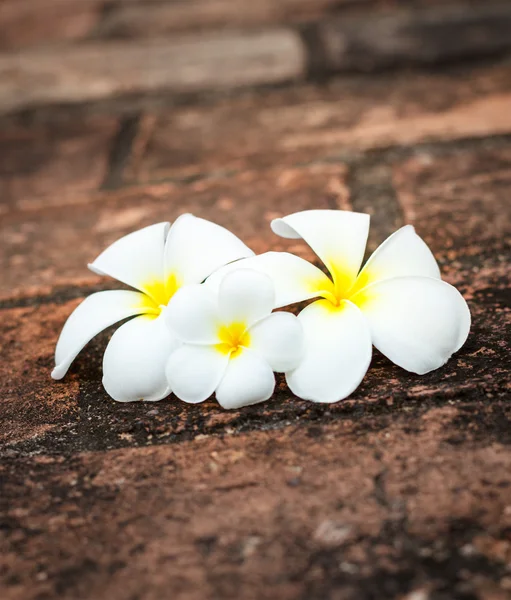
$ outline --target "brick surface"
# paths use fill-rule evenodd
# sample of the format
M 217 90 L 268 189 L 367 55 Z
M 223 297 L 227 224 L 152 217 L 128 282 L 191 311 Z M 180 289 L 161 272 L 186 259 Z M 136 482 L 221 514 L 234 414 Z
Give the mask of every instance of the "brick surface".
M 482 252 L 490 245 L 505 245 L 511 238 L 511 208 L 508 191 L 511 180 L 511 147 L 495 149 L 483 149 L 479 151 L 463 150 L 446 155 L 434 156 L 424 151 L 394 168 L 394 177 L 398 198 L 403 209 L 405 221 L 420 225 L 428 242 L 434 249 L 445 253 L 449 250 L 462 248 L 473 254 Z
M 347 192 L 344 182 L 346 170 L 342 163 L 298 168 L 268 170 L 264 172 L 247 171 L 232 177 L 200 181 L 187 185 L 167 184 L 122 190 L 118 192 L 76 197 L 61 203 L 57 197 L 53 207 L 47 198 L 41 203 L 44 208 L 17 212 L 6 215 L 1 226 L 2 252 L 0 256 L 0 295 L 5 298 L 30 293 L 47 293 L 53 286 L 81 283 L 95 284 L 99 278 L 86 270 L 86 265 L 109 244 L 126 233 L 155 222 L 174 219 L 183 212 L 190 212 L 226 225 L 257 252 L 294 246 L 272 234 L 268 224 L 272 218 L 301 209 L 345 206 Z
M 100 12 L 104 4 L 103 0 L 3 0 L 0 4 L 0 50 L 16 49 L 28 46 L 42 44 L 63 43 L 84 38 L 90 35 L 94 27 L 100 19 Z
M 316 35 L 321 45 L 322 59 L 316 66 L 328 71 L 347 71 L 354 70 L 368 72 L 396 66 L 420 64 L 435 64 L 479 56 L 491 56 L 505 54 L 511 48 L 511 6 L 505 2 L 476 3 L 470 7 L 448 3 L 442 7 L 437 6 L 414 11 L 407 10 L 376 14 L 369 19 L 365 14 L 352 20 L 341 17 L 322 21 L 318 26 Z
M 70 196 L 90 190 L 98 189 L 106 176 L 108 167 L 108 158 L 118 125 L 115 118 L 99 117 L 75 122 L 53 123 L 49 126 L 21 127 L 10 127 L 0 131 L 0 195 L 2 199 L 1 211 L 11 207 L 19 208 L 49 198 L 54 201 L 59 198 Z
M 215 32 L 194 37 L 168 40 L 148 40 L 135 45 L 129 42 L 93 43 L 69 47 L 64 54 L 57 48 L 28 50 L 14 54 L 0 54 L 0 112 L 47 103 L 78 102 L 116 97 L 121 94 L 167 91 L 175 93 L 195 92 L 210 89 L 227 89 L 241 86 L 282 82 L 298 79 L 304 74 L 305 64 L 304 50 L 300 38 L 292 30 L 272 29 L 264 31 L 242 33 L 236 32 Z
M 508 108 L 511 102 L 511 71 L 507 65 L 490 69 L 469 68 L 446 74 L 420 74 L 366 79 L 334 80 L 321 87 L 311 85 L 249 94 L 213 105 L 176 108 L 157 118 L 148 118 L 141 127 L 138 151 L 133 158 L 128 178 L 142 181 L 192 175 L 205 170 L 218 171 L 286 163 L 329 157 L 346 156 L 364 150 L 469 137 L 478 137 L 511 132 L 511 118 Z
M 465 431 L 466 416 L 449 407 L 434 409 L 411 420 L 403 410 L 387 427 L 369 429 L 370 420 L 348 419 L 326 424 L 218 438 L 209 438 L 154 448 L 81 454 L 73 457 L 48 456 L 3 459 L 2 464 L 4 515 L 1 561 L 10 574 L 2 579 L 5 599 L 45 597 L 111 599 L 167 597 L 170 589 L 174 598 L 348 598 L 416 597 L 424 589 L 451 597 L 472 597 L 505 600 L 511 544 L 507 533 L 511 523 L 509 513 L 510 453 L 498 438 L 491 446 L 477 441 L 477 434 Z M 455 431 L 467 441 L 461 448 L 452 437 Z

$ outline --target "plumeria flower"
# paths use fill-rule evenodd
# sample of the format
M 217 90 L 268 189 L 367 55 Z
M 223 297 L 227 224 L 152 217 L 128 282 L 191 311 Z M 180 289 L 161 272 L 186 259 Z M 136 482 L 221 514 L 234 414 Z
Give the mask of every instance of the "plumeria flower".
M 410 225 L 401 228 L 380 245 L 360 271 L 369 229 L 369 215 L 331 210 L 310 210 L 296 213 L 272 222 L 271 227 L 276 234 L 286 238 L 305 240 L 328 269 L 330 277 L 309 262 L 289 253 L 271 252 L 241 261 L 236 267 L 252 268 L 272 276 L 276 290 L 276 308 L 319 297 L 300 313 L 298 317 L 304 329 L 306 352 L 298 368 L 286 375 L 288 386 L 299 397 L 319 402 L 334 402 L 344 398 L 354 391 L 366 373 L 371 360 L 372 344 L 394 363 L 411 372 L 424 374 L 440 367 L 465 343 L 470 327 L 470 312 L 464 299 L 454 287 L 441 280 L 438 266 L 429 248 Z M 206 284 L 214 288 L 230 268 L 226 267 L 207 280 Z
M 118 327 L 108 344 L 103 359 L 103 385 L 110 396 L 119 401 L 160 400 L 172 392 L 164 372 L 167 359 L 180 343 L 164 323 L 162 313 L 179 289 L 199 284 L 216 269 L 232 261 L 253 255 L 252 251 L 234 235 L 222 227 L 189 214 L 183 214 L 171 225 L 165 222 L 146 227 L 123 237 L 107 248 L 89 267 L 95 273 L 110 276 L 139 291 L 129 290 L 100 291 L 86 298 L 72 313 L 65 324 L 56 347 L 55 358 L 56 366 L 51 374 L 54 379 L 61 379 L 82 348 L 96 335 L 111 325 L 130 317 L 137 317 Z
M 271 312 L 275 303 L 275 290 L 272 281 L 268 276 L 249 269 L 239 269 L 227 274 L 219 283 L 218 292 L 203 285 L 188 286 L 178 291 L 165 312 L 167 324 L 183 343 L 170 357 L 167 364 L 167 375 L 169 386 L 180 399 L 190 403 L 201 403 L 214 392 L 221 406 L 228 409 L 249 405 L 269 399 L 274 392 L 275 380 L 273 372 L 288 372 L 297 367 L 303 354 L 303 331 L 298 319 L 289 312 Z

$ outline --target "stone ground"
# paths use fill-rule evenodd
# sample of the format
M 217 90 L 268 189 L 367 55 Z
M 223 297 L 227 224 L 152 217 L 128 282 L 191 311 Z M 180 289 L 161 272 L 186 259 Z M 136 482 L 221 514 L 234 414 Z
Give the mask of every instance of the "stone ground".
M 300 599 L 305 600 L 499 600 L 511 597 L 511 430 L 510 375 L 511 3 L 490 1 L 390 0 L 1 0 L 0 7 L 0 400 L 1 404 L 0 597 L 4 600 Z M 226 413 L 212 401 L 192 407 L 171 398 L 156 404 L 116 404 L 101 388 L 101 355 L 109 334 L 94 339 L 61 383 L 50 380 L 55 341 L 67 316 L 85 294 L 115 285 L 88 272 L 85 264 L 116 238 L 134 229 L 190 211 L 231 228 L 258 252 L 286 247 L 310 257 L 302 244 L 286 243 L 270 233 L 271 218 L 308 207 L 365 210 L 373 215 L 370 250 L 403 223 L 413 223 L 438 256 L 445 278 L 463 291 L 473 313 L 473 329 L 465 346 L 444 368 L 420 378 L 396 367 L 376 352 L 366 380 L 349 399 L 334 405 L 316 405 L 294 398 L 281 382 L 271 403 Z

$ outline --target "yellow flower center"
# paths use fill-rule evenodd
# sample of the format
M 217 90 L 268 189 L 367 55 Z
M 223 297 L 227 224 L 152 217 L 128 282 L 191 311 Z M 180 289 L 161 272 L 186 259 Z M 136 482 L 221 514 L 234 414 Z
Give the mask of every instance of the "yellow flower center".
M 231 358 L 233 358 L 241 353 L 243 347 L 248 347 L 250 344 L 250 336 L 245 323 L 239 322 L 235 322 L 228 325 L 223 325 L 218 328 L 218 336 L 221 341 L 216 346 L 217 350 L 222 353 L 230 355 Z
M 163 307 L 167 306 L 170 300 L 180 287 L 177 277 L 173 274 L 170 274 L 165 281 L 156 279 L 150 280 L 145 283 L 141 286 L 145 293 L 142 302 L 145 314 L 149 316 L 155 317 L 159 316 Z
M 372 272 L 364 271 L 359 274 L 354 283 L 350 276 L 339 267 L 332 268 L 332 280 L 330 280 L 328 285 L 321 285 L 319 292 L 320 296 L 330 303 L 330 309 L 334 310 L 342 308 L 345 300 L 349 300 L 360 307 L 365 302 L 369 299 L 369 292 L 360 293 L 366 286 L 374 280 Z

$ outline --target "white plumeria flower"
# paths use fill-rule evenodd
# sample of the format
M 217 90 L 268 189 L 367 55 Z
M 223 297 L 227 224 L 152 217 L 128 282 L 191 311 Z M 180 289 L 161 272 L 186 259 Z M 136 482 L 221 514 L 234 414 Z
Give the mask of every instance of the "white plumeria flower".
M 160 400 L 172 392 L 164 372 L 167 359 L 179 343 L 163 321 L 162 312 L 180 288 L 200 283 L 215 270 L 229 262 L 253 255 L 252 251 L 234 235 L 223 227 L 189 214 L 183 214 L 171 225 L 166 222 L 146 227 L 123 237 L 107 248 L 89 267 L 95 273 L 110 276 L 139 291 L 118 290 L 97 292 L 86 298 L 72 313 L 65 324 L 58 341 L 55 354 L 56 366 L 51 374 L 54 379 L 62 379 L 77 355 L 90 340 L 104 329 L 128 317 L 137 316 L 117 329 L 106 348 L 103 361 L 103 384 L 109 395 L 117 401 Z
M 470 313 L 466 302 L 456 289 L 440 279 L 439 268 L 429 248 L 410 225 L 401 228 L 380 245 L 360 271 L 369 229 L 369 215 L 344 211 L 326 210 L 310 210 L 296 213 L 272 222 L 271 227 L 276 234 L 286 238 L 305 240 L 329 270 L 330 278 L 314 265 L 290 253 L 271 252 L 241 261 L 236 266 L 256 269 L 272 277 L 276 290 L 276 308 L 314 298 L 321 298 L 305 308 L 298 317 L 304 328 L 306 353 L 298 368 L 286 376 L 289 387 L 297 396 L 318 402 L 333 402 L 343 399 L 355 390 L 366 373 L 371 360 L 372 344 L 393 362 L 411 372 L 424 374 L 440 367 L 465 343 L 470 327 Z M 226 266 L 207 280 L 206 285 L 215 287 L 230 268 Z
M 303 331 L 298 319 L 289 312 L 271 312 L 275 303 L 275 290 L 272 280 L 267 276 L 251 269 L 239 269 L 227 274 L 219 283 L 218 291 L 203 285 L 189 286 L 177 292 L 172 302 L 165 311 L 165 317 L 170 328 L 183 343 L 170 357 L 167 364 L 167 378 L 174 393 L 185 402 L 194 403 L 202 402 L 214 392 L 220 405 L 227 409 L 250 405 L 269 399 L 274 392 L 275 380 L 273 372 L 289 372 L 297 367 L 303 354 Z

